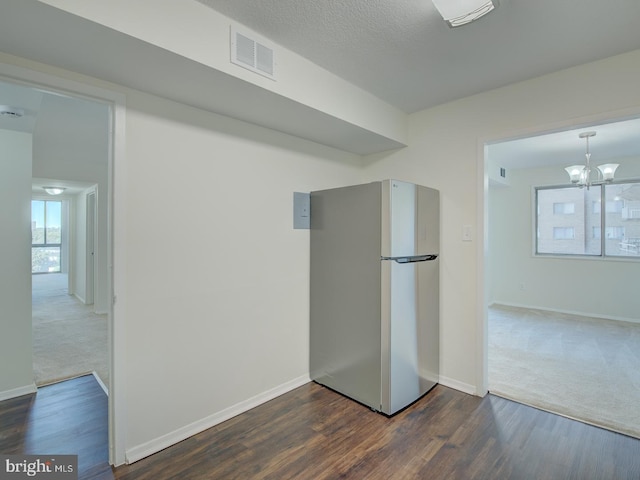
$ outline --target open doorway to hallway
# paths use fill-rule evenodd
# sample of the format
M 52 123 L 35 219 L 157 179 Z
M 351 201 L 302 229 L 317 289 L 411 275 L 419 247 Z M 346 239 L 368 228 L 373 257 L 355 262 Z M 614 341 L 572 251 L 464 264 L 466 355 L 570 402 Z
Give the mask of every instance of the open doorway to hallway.
M 94 312 L 108 315 L 108 358 L 109 376 L 108 419 L 109 425 L 108 454 L 111 464 L 122 464 L 125 460 L 126 390 L 124 378 L 124 307 L 126 303 L 126 290 L 120 289 L 119 301 L 116 306 L 114 289 L 124 281 L 114 271 L 123 272 L 123 256 L 114 254 L 114 244 L 123 241 L 124 225 L 118 212 L 123 212 L 122 195 L 113 195 L 114 188 L 123 194 L 126 175 L 115 165 L 123 165 L 125 150 L 125 96 L 119 92 L 11 64 L 0 63 L 0 92 L 7 103 L 22 107 L 18 109 L 24 115 L 0 116 L 0 137 L 11 148 L 0 155 L 5 208 L 3 216 L 4 225 L 12 227 L 3 231 L 3 244 L 11 247 L 13 254 L 5 250 L 2 278 L 11 288 L 4 290 L 3 310 L 11 314 L 7 326 L 14 339 L 11 348 L 3 348 L 3 364 L 8 368 L 0 369 L 1 399 L 32 393 L 35 389 L 32 364 L 31 292 L 29 222 L 31 193 L 29 189 L 32 179 L 62 179 L 66 182 L 96 185 L 96 244 Z M 82 268 L 69 271 L 69 288 L 78 288 L 78 274 Z
M 38 386 L 95 371 L 105 387 L 109 386 L 109 313 L 111 309 L 110 271 L 108 267 L 109 237 L 109 176 L 112 118 L 109 104 L 68 95 L 44 88 L 0 81 L 0 102 L 15 107 L 16 115 L 3 115 L 0 119 L 0 130 L 7 132 L 6 138 L 17 138 L 3 175 L 16 175 L 15 179 L 4 178 L 16 185 L 15 202 L 5 202 L 5 209 L 14 209 L 10 217 L 17 222 L 7 234 L 16 239 L 15 262 L 5 266 L 5 277 L 21 279 L 31 275 L 31 281 L 19 281 L 21 291 L 14 296 L 16 304 L 20 303 L 20 312 L 29 313 L 22 305 L 26 299 L 31 299 L 31 316 L 15 315 L 16 329 L 31 328 L 31 349 L 24 345 L 25 358 L 16 359 L 16 368 L 22 368 L 32 359 L 34 383 Z M 20 170 L 8 168 L 18 159 L 26 166 Z M 27 245 L 29 227 L 31 227 L 31 246 Z M 23 385 L 30 378 L 21 372 Z M 9 311 L 13 310 L 11 305 L 3 305 Z M 31 249 L 31 260 L 25 255 Z M 56 187 L 56 192 L 44 187 Z M 108 442 L 103 447 L 108 453 Z M 29 218 L 30 206 L 33 216 Z

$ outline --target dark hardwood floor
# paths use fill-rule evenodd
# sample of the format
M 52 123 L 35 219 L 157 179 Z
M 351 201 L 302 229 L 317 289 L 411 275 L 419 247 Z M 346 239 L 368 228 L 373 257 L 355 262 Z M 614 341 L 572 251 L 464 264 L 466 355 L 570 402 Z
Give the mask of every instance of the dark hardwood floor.
M 51 454 L 71 454 L 78 455 L 78 468 L 79 478 L 86 479 L 111 478 L 111 468 L 108 464 L 108 398 L 92 374 L 39 388 L 37 394 L 27 395 L 0 402 L 0 454 L 32 454 L 36 455 Z
M 106 446 L 95 444 L 93 430 L 106 432 L 106 418 L 96 419 L 95 410 L 106 410 L 89 385 L 61 386 L 62 392 L 40 390 L 38 394 L 0 403 L 0 453 L 41 453 L 54 447 L 61 453 L 78 453 L 82 478 L 137 479 L 369 479 L 554 479 L 640 479 L 640 440 L 604 430 L 490 395 L 482 399 L 439 386 L 413 405 L 391 418 L 385 417 L 326 388 L 310 383 L 143 460 L 111 470 L 106 464 Z M 75 389 L 74 399 L 86 388 L 88 392 L 84 407 L 73 407 L 65 389 Z M 54 420 L 47 417 L 65 414 L 64 419 Z

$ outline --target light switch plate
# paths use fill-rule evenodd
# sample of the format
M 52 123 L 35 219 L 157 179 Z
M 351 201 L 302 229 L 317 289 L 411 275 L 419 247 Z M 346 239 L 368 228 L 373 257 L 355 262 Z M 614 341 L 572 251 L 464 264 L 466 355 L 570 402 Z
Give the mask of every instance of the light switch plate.
M 468 242 L 472 241 L 472 229 L 471 225 L 463 225 L 462 238 L 463 241 L 467 241 Z

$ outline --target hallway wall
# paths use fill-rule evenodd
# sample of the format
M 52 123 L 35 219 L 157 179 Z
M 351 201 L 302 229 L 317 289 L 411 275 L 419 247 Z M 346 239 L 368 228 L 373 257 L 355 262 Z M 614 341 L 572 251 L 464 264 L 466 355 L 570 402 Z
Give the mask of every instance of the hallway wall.
M 0 311 L 0 400 L 35 391 L 32 368 L 31 295 L 31 180 L 32 135 L 27 133 L 5 130 L 0 130 L 0 202 L 3 206 L 0 210 L 0 266 L 0 303 L 2 307 Z M 6 208 L 9 204 L 13 208 Z

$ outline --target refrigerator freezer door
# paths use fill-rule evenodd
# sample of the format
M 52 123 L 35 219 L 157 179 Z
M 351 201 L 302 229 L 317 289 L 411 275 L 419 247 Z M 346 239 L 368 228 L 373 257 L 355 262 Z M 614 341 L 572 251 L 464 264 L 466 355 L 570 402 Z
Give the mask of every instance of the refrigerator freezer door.
M 440 254 L 440 208 L 439 193 L 437 190 L 421 186 L 416 186 L 416 207 L 417 211 L 416 230 L 416 254 Z
M 393 180 L 387 180 L 383 182 L 382 231 L 382 257 L 397 257 L 410 256 L 420 253 L 431 253 L 429 252 L 417 252 L 416 217 L 416 185 L 410 183 Z

